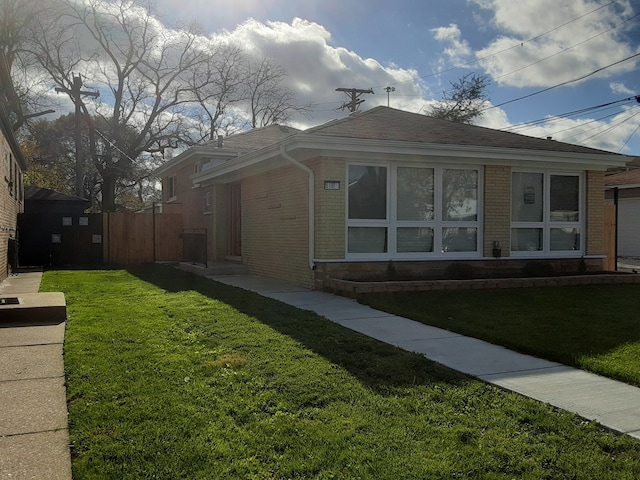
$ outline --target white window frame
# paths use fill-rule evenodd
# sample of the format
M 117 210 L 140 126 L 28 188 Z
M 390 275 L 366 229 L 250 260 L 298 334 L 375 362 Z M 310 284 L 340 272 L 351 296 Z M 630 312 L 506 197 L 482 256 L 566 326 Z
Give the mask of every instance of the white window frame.
M 543 175 L 543 219 L 539 222 L 518 222 L 511 220 L 510 225 L 510 232 L 517 228 L 540 228 L 543 233 L 542 250 L 530 251 L 520 251 L 511 249 L 510 257 L 519 258 L 553 258 L 582 257 L 585 251 L 586 241 L 586 188 L 584 172 L 551 170 L 547 169 L 517 169 L 513 168 L 510 180 L 513 189 L 513 173 L 530 173 Z M 550 208 L 551 204 L 551 176 L 577 177 L 579 181 L 579 202 L 578 221 L 552 221 Z M 551 250 L 551 230 L 555 228 L 575 228 L 579 229 L 580 245 L 579 250 Z M 513 209 L 513 195 L 510 199 L 510 209 Z
M 345 258 L 353 260 L 424 260 L 473 259 L 483 258 L 483 250 L 484 170 L 482 166 L 467 164 L 452 164 L 441 162 L 426 163 L 363 161 L 346 161 L 345 182 L 345 237 Z M 349 219 L 349 166 L 360 166 L 383 167 L 387 169 L 387 186 L 386 219 Z M 434 219 L 422 221 L 397 220 L 397 170 L 404 167 L 432 169 L 434 173 Z M 442 217 L 442 184 L 443 172 L 447 169 L 473 170 L 477 172 L 477 217 L 475 221 L 444 221 Z M 387 252 L 381 253 L 353 253 L 348 251 L 349 233 L 349 227 L 379 227 L 387 229 Z M 433 228 L 433 250 L 429 252 L 397 252 L 397 229 L 403 227 L 418 227 Z M 447 227 L 470 228 L 476 228 L 476 250 L 464 252 L 442 252 L 442 230 Z

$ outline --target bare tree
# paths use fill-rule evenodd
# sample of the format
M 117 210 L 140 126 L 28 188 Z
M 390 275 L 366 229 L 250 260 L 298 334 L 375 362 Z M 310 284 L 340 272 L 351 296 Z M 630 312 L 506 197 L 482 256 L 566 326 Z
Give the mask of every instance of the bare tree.
M 50 106 L 42 96 L 35 93 L 41 81 L 34 72 L 35 59 L 25 50 L 25 46 L 31 37 L 34 20 L 40 16 L 42 9 L 42 3 L 37 0 L 0 0 L 0 60 L 4 63 L 3 70 L 9 77 L 0 79 L 1 82 L 12 82 L 14 94 L 11 98 L 7 98 L 9 109 L 15 114 L 14 129 L 19 130 L 28 119 L 36 117 L 51 112 Z
M 247 99 L 249 104 L 251 119 L 251 127 L 255 128 L 277 123 L 286 123 L 294 112 L 305 113 L 309 110 L 305 107 L 296 105 L 294 91 L 283 84 L 287 71 L 270 58 L 264 58 L 255 63 L 251 63 L 247 66 L 246 83 Z
M 473 73 L 463 75 L 457 82 L 451 84 L 451 90 L 448 92 L 443 92 L 443 99 L 433 106 L 428 115 L 437 118 L 445 119 L 460 123 L 471 124 L 474 120 L 482 115 L 482 110 L 485 102 L 489 100 L 486 90 L 490 83 L 489 78 L 485 75 L 477 75 Z
M 192 116 L 195 121 L 194 131 L 191 137 L 186 139 L 184 143 L 191 144 L 214 140 L 221 131 L 226 131 L 236 123 L 236 117 L 233 113 L 233 107 L 242 101 L 243 89 L 245 82 L 243 69 L 244 53 L 239 47 L 225 44 L 218 44 L 210 53 L 209 59 L 190 72 L 191 76 L 189 80 L 194 89 L 196 104 Z
M 199 37 L 195 30 L 170 31 L 160 28 L 148 10 L 126 0 L 118 0 L 106 4 L 98 0 L 90 0 L 80 3 L 69 0 L 58 0 L 48 17 L 48 23 L 40 23 L 40 30 L 33 48 L 41 65 L 55 83 L 70 91 L 73 85 L 74 72 L 81 72 L 85 84 L 96 88 L 100 93 L 100 100 L 94 104 L 82 103 L 81 108 L 88 123 L 92 158 L 102 179 L 102 207 L 104 211 L 113 211 L 116 206 L 116 192 L 120 183 L 131 177 L 133 169 L 168 147 L 176 147 L 185 130 L 189 128 L 187 105 L 195 100 L 195 90 L 199 85 L 189 84 L 190 72 L 208 61 L 209 55 L 206 48 L 198 43 Z M 101 129 L 92 120 L 93 115 L 100 119 Z

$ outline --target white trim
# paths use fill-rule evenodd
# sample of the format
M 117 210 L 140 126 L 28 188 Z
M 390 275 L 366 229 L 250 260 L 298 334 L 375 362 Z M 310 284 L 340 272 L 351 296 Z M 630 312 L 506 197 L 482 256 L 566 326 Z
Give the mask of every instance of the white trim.
M 484 169 L 480 165 L 434 163 L 422 164 L 418 167 L 411 163 L 389 161 L 385 162 L 375 161 L 366 162 L 356 161 L 347 161 L 345 171 L 345 241 L 344 248 L 346 261 L 358 260 L 367 261 L 381 261 L 385 259 L 403 261 L 413 261 L 479 259 L 483 257 L 484 193 Z M 353 165 L 374 166 L 386 168 L 387 193 L 386 204 L 386 215 L 384 219 L 349 219 L 349 167 Z M 397 180 L 399 167 L 422 168 L 433 170 L 434 178 L 434 219 L 427 221 L 401 221 L 397 219 Z M 476 221 L 446 221 L 442 219 L 442 179 L 443 171 L 449 169 L 471 170 L 477 172 L 476 201 Z M 349 227 L 362 227 L 385 228 L 387 233 L 387 251 L 379 253 L 350 253 L 348 249 L 349 243 Z M 431 228 L 433 232 L 433 249 L 429 252 L 397 252 L 397 229 L 402 227 Z M 476 232 L 476 250 L 472 252 L 442 252 L 442 231 L 446 228 L 474 228 Z
M 290 155 L 297 151 L 301 152 L 297 157 L 332 156 L 342 156 L 348 161 L 386 161 L 403 159 L 403 161 L 424 161 L 425 157 L 454 158 L 459 162 L 475 165 L 507 165 L 517 168 L 552 168 L 576 171 L 592 170 L 605 171 L 610 168 L 625 166 L 631 157 L 608 152 L 596 153 L 562 152 L 551 150 L 535 150 L 515 148 L 455 145 L 338 137 L 300 133 L 285 139 L 279 143 L 245 154 L 224 163 L 205 170 L 193 179 L 197 182 L 211 182 L 232 174 L 246 168 L 253 167 L 268 160 L 278 160 L 282 145 Z M 279 163 L 275 161 L 267 165 L 261 165 L 261 169 L 265 171 L 279 167 Z M 238 177 L 231 176 L 229 181 Z
M 512 193 L 510 201 L 510 208 L 513 209 L 513 174 L 520 173 L 528 173 L 541 174 L 543 178 L 543 219 L 539 222 L 524 222 L 510 221 L 510 230 L 521 228 L 543 229 L 542 249 L 537 251 L 517 251 L 510 247 L 510 257 L 515 259 L 526 258 L 578 258 L 584 256 L 586 249 L 586 182 L 584 172 L 549 170 L 512 169 L 510 181 L 512 188 Z M 552 176 L 578 177 L 579 185 L 579 217 L 578 221 L 551 221 L 550 203 L 551 185 L 550 180 Z M 571 228 L 579 230 L 580 246 L 579 250 L 551 250 L 551 230 L 559 228 Z

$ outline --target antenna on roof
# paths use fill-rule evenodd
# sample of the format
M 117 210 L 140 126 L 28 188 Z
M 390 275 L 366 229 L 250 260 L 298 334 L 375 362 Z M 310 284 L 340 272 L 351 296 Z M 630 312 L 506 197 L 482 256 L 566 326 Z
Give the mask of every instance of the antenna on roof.
M 340 108 L 341 110 L 348 109 L 352 114 L 358 110 L 360 104 L 366 100 L 358 98 L 363 94 L 374 94 L 373 90 L 371 89 L 366 90 L 353 88 L 337 88 L 336 91 L 340 91 L 345 93 L 350 99 L 350 101 L 343 104 Z

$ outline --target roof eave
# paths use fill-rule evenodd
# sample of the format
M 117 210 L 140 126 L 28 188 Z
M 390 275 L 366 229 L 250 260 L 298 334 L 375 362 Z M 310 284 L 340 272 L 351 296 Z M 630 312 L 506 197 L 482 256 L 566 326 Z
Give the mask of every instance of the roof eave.
M 175 167 L 199 157 L 208 157 L 216 156 L 228 158 L 234 158 L 242 154 L 242 151 L 237 149 L 227 149 L 209 145 L 197 145 L 191 147 L 170 160 L 166 162 L 152 172 L 152 175 L 156 177 L 160 177 Z
M 279 156 L 279 147 L 282 143 L 290 153 L 296 150 L 316 150 L 320 156 L 334 155 L 338 152 L 347 156 L 354 155 L 363 155 L 373 160 L 372 154 L 381 157 L 392 155 L 471 158 L 481 160 L 486 164 L 507 164 L 519 166 L 531 165 L 532 163 L 556 166 L 560 163 L 573 168 L 584 168 L 603 171 L 613 167 L 625 166 L 630 157 L 621 154 L 567 152 L 499 147 L 473 146 L 416 142 L 394 141 L 324 136 L 300 133 L 268 147 L 241 156 L 237 160 L 210 169 L 195 176 L 193 182 L 202 183 L 209 182 L 242 169 L 256 165 L 271 158 Z

